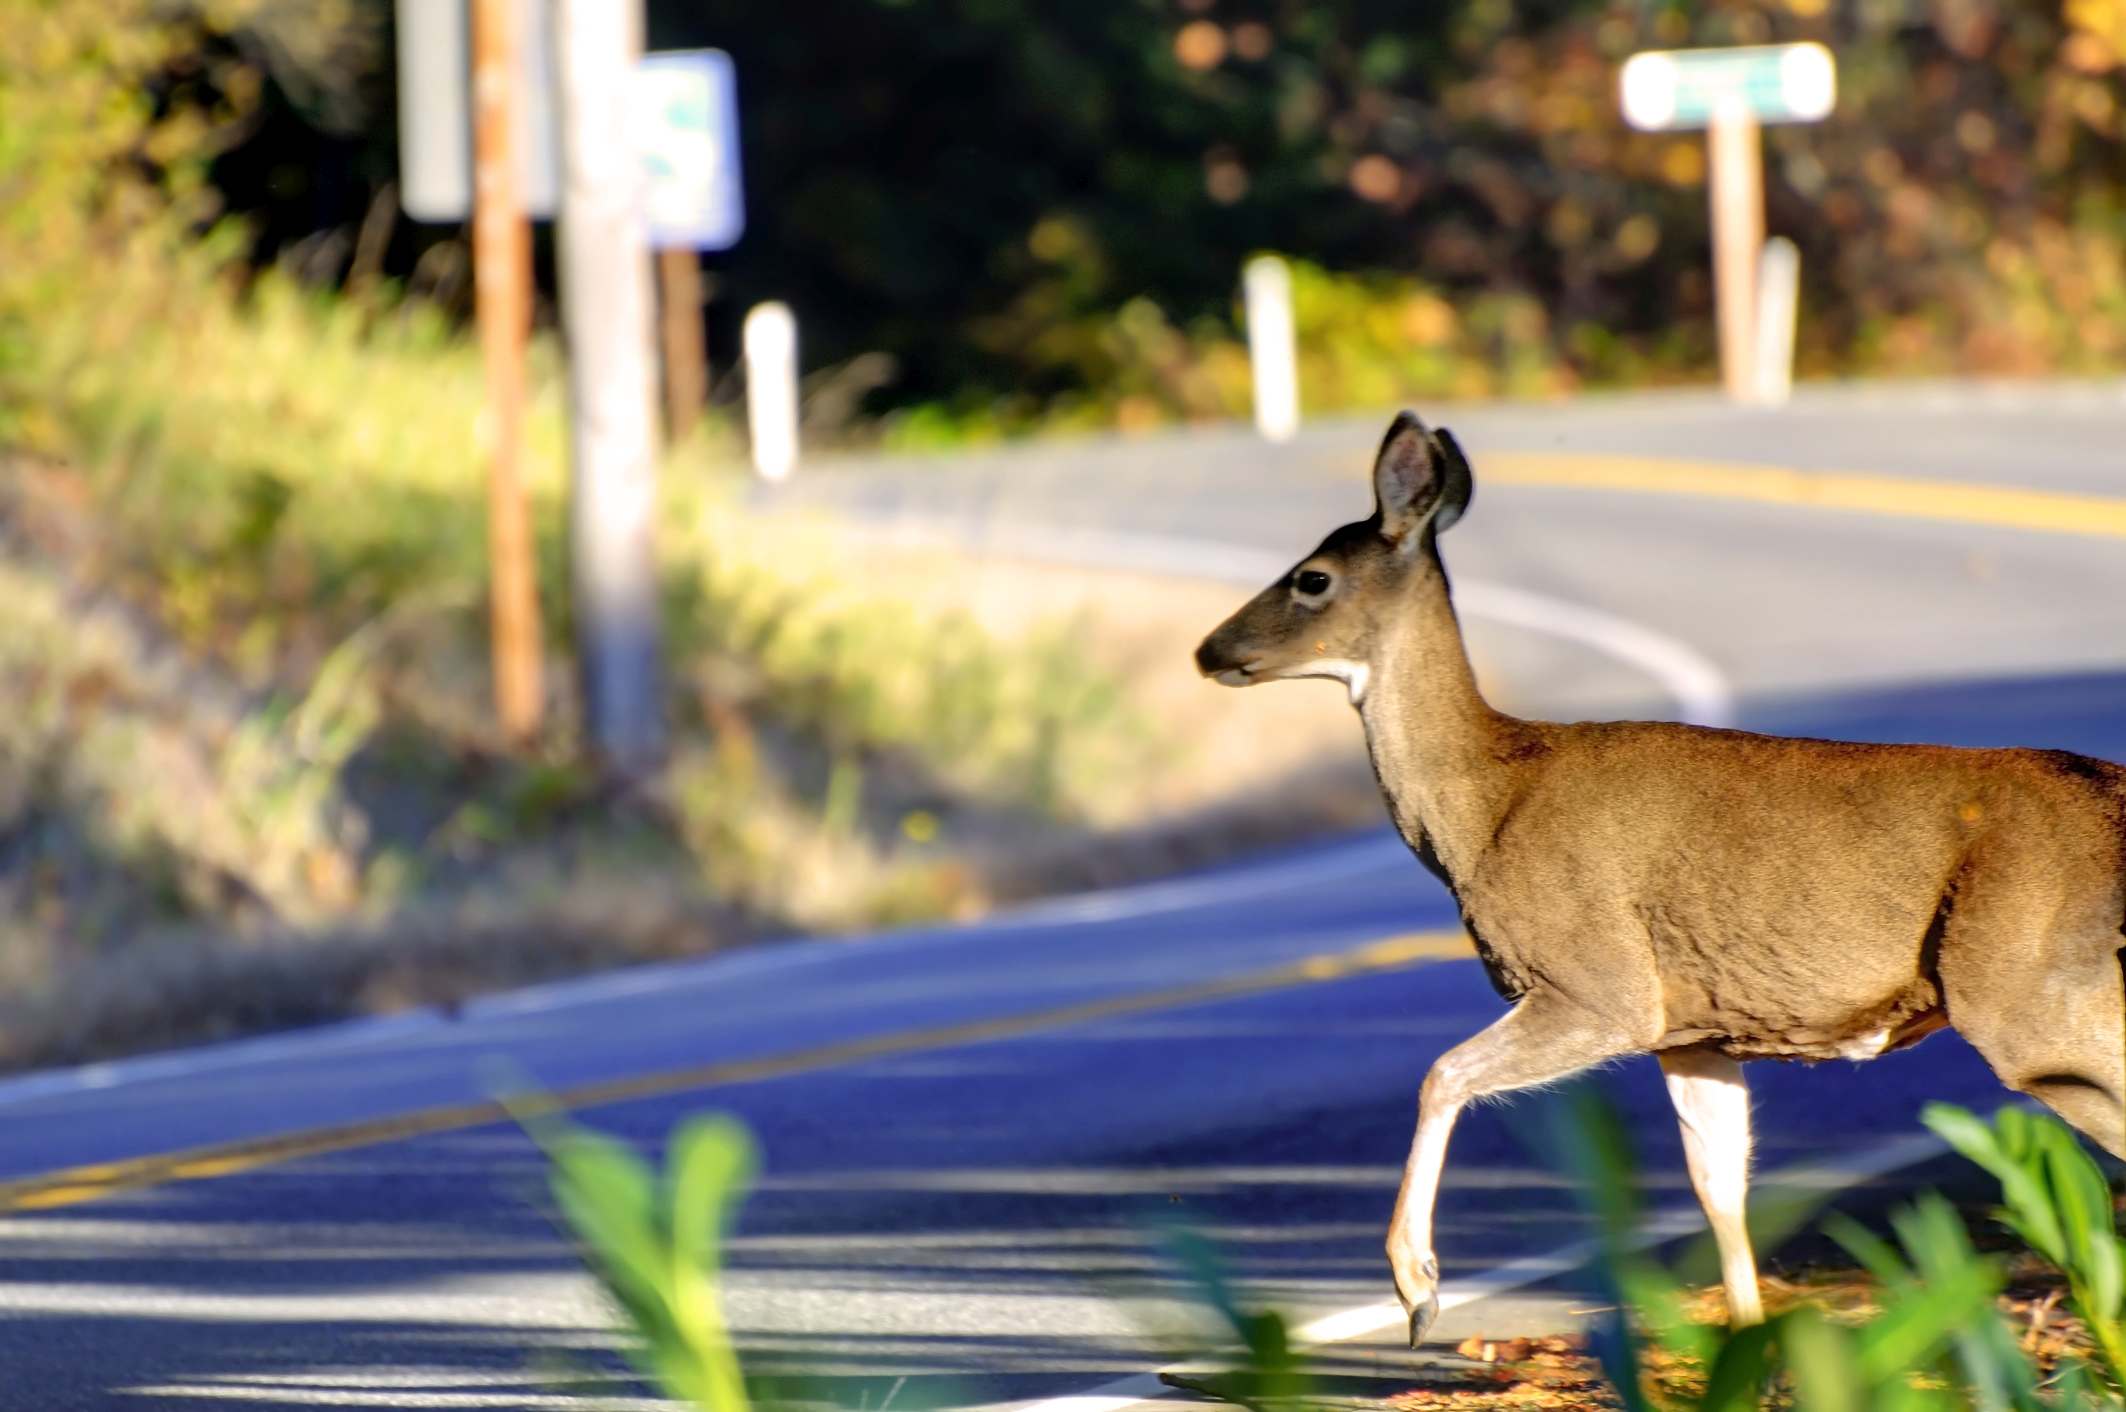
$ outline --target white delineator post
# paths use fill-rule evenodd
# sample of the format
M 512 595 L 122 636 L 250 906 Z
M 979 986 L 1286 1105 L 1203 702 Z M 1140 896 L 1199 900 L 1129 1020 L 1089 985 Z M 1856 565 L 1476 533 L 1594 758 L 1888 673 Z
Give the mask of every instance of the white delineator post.
M 1758 260 L 1764 237 L 1761 147 L 1758 120 L 1739 100 L 1721 102 L 1713 111 L 1709 127 L 1709 187 L 1718 345 L 1723 384 L 1732 399 L 1748 402 L 1753 393 Z
M 787 305 L 769 301 L 751 308 L 743 323 L 743 349 L 746 366 L 747 404 L 753 463 L 760 477 L 770 481 L 784 480 L 797 463 L 799 440 L 799 407 L 795 319 Z
M 576 630 L 587 722 L 593 742 L 619 769 L 637 771 L 653 763 L 663 744 L 654 530 L 656 458 L 652 288 L 645 202 L 645 177 L 632 112 L 633 76 L 643 48 L 640 0 L 553 0 L 553 18 L 561 131 L 562 179 L 557 256 L 570 392 L 572 468 L 569 514 Z
M 1259 432 L 1268 440 L 1281 443 L 1296 434 L 1300 419 L 1296 367 L 1296 338 L 1290 269 L 1285 261 L 1271 254 L 1250 259 L 1243 271 L 1245 315 L 1250 357 L 1255 418 Z
M 1798 306 L 1799 251 L 1794 242 L 1785 237 L 1772 237 L 1762 247 L 1757 278 L 1753 401 L 1766 406 L 1783 406 L 1790 398 Z

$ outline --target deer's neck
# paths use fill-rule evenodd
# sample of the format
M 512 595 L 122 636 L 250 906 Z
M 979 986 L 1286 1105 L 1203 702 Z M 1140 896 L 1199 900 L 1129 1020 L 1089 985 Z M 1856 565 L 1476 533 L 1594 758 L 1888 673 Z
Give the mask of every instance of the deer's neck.
M 1435 859 L 1455 886 L 1469 876 L 1510 804 L 1514 786 L 1511 764 L 1515 730 L 1523 724 L 1492 709 L 1479 691 L 1443 579 L 1433 581 L 1414 595 L 1378 650 L 1360 711 L 1375 772 L 1397 827 L 1412 848 Z

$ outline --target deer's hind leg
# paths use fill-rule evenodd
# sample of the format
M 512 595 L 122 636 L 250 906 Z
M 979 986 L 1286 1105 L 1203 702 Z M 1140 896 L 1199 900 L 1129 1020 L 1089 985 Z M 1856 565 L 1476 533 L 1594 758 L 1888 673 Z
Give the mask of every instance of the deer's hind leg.
M 2112 1154 L 2126 1159 L 2126 968 L 2118 912 L 2108 906 L 2038 911 L 1992 907 L 1977 916 L 1960 907 L 1945 929 L 1938 966 L 1949 1023 L 1982 1055 L 2006 1087 L 2033 1096 Z M 2052 924 L 2042 929 L 2015 926 L 2034 913 Z
M 1460 1110 L 1470 1102 L 1488 1096 L 1558 1081 L 1593 1065 L 1642 1050 L 1647 1046 L 1612 1022 L 1555 995 L 1541 991 L 1523 998 L 1506 1016 L 1437 1059 L 1422 1085 L 1419 1118 L 1387 1238 L 1387 1252 L 1398 1295 L 1408 1316 L 1410 1345 L 1415 1348 L 1437 1315 L 1439 1271 L 1433 1247 L 1433 1217 L 1449 1136 Z

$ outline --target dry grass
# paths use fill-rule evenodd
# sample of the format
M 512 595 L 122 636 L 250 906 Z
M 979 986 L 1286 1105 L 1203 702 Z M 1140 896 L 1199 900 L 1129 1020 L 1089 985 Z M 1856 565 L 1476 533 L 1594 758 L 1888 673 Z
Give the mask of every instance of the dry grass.
M 722 625 L 777 621 L 776 644 L 709 635 L 675 662 L 675 751 L 661 775 L 627 792 L 556 753 L 514 758 L 486 733 L 474 607 L 394 612 L 345 639 L 286 687 L 238 671 L 97 573 L 109 554 L 76 478 L 25 466 L 0 497 L 0 685 L 21 707 L 0 723 L 0 1023 L 0 1067 L 79 1059 L 456 999 L 483 990 L 783 934 L 978 914 L 1002 902 L 1155 876 L 1245 849 L 1379 818 L 1352 714 L 1333 685 L 1236 694 L 1200 681 L 1189 651 L 1238 595 L 1223 587 L 874 547 L 835 526 L 740 520 L 720 501 L 677 529 L 684 567 L 734 543 L 698 613 L 767 582 L 791 598 L 737 607 Z M 956 683 L 995 697 L 957 738 L 911 723 Z M 1095 699 L 1051 713 L 1039 739 L 1014 733 L 1014 693 L 1086 689 Z M 995 653 L 1028 642 L 1039 647 L 1000 676 Z
M 1287 684 L 1265 691 L 1236 691 L 1207 682 L 1197 674 L 1192 655 L 1197 643 L 1247 596 L 1231 586 L 1163 576 L 1034 564 L 1006 557 L 870 546 L 848 531 L 841 551 L 854 572 L 884 595 L 942 610 L 966 611 L 986 630 L 1007 641 L 1022 637 L 1045 621 L 1063 620 L 1088 660 L 1125 685 L 1130 709 L 1160 731 L 1162 748 L 1148 770 L 1135 772 L 1087 806 L 1089 821 L 1102 826 L 1133 826 L 1266 793 L 1294 775 L 1332 774 L 1348 778 L 1366 773 L 1362 733 L 1340 685 L 1328 681 Z

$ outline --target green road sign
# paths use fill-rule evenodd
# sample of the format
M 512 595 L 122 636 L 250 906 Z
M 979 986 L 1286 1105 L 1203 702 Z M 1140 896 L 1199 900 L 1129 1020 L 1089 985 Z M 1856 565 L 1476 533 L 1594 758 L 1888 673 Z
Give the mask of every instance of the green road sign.
M 1760 123 L 1814 122 L 1828 115 L 1835 101 L 1835 64 L 1829 51 L 1818 43 L 1641 52 L 1627 61 L 1621 73 L 1621 100 L 1626 120 L 1637 129 L 1656 131 L 1705 128 L 1723 108 L 1752 116 Z

